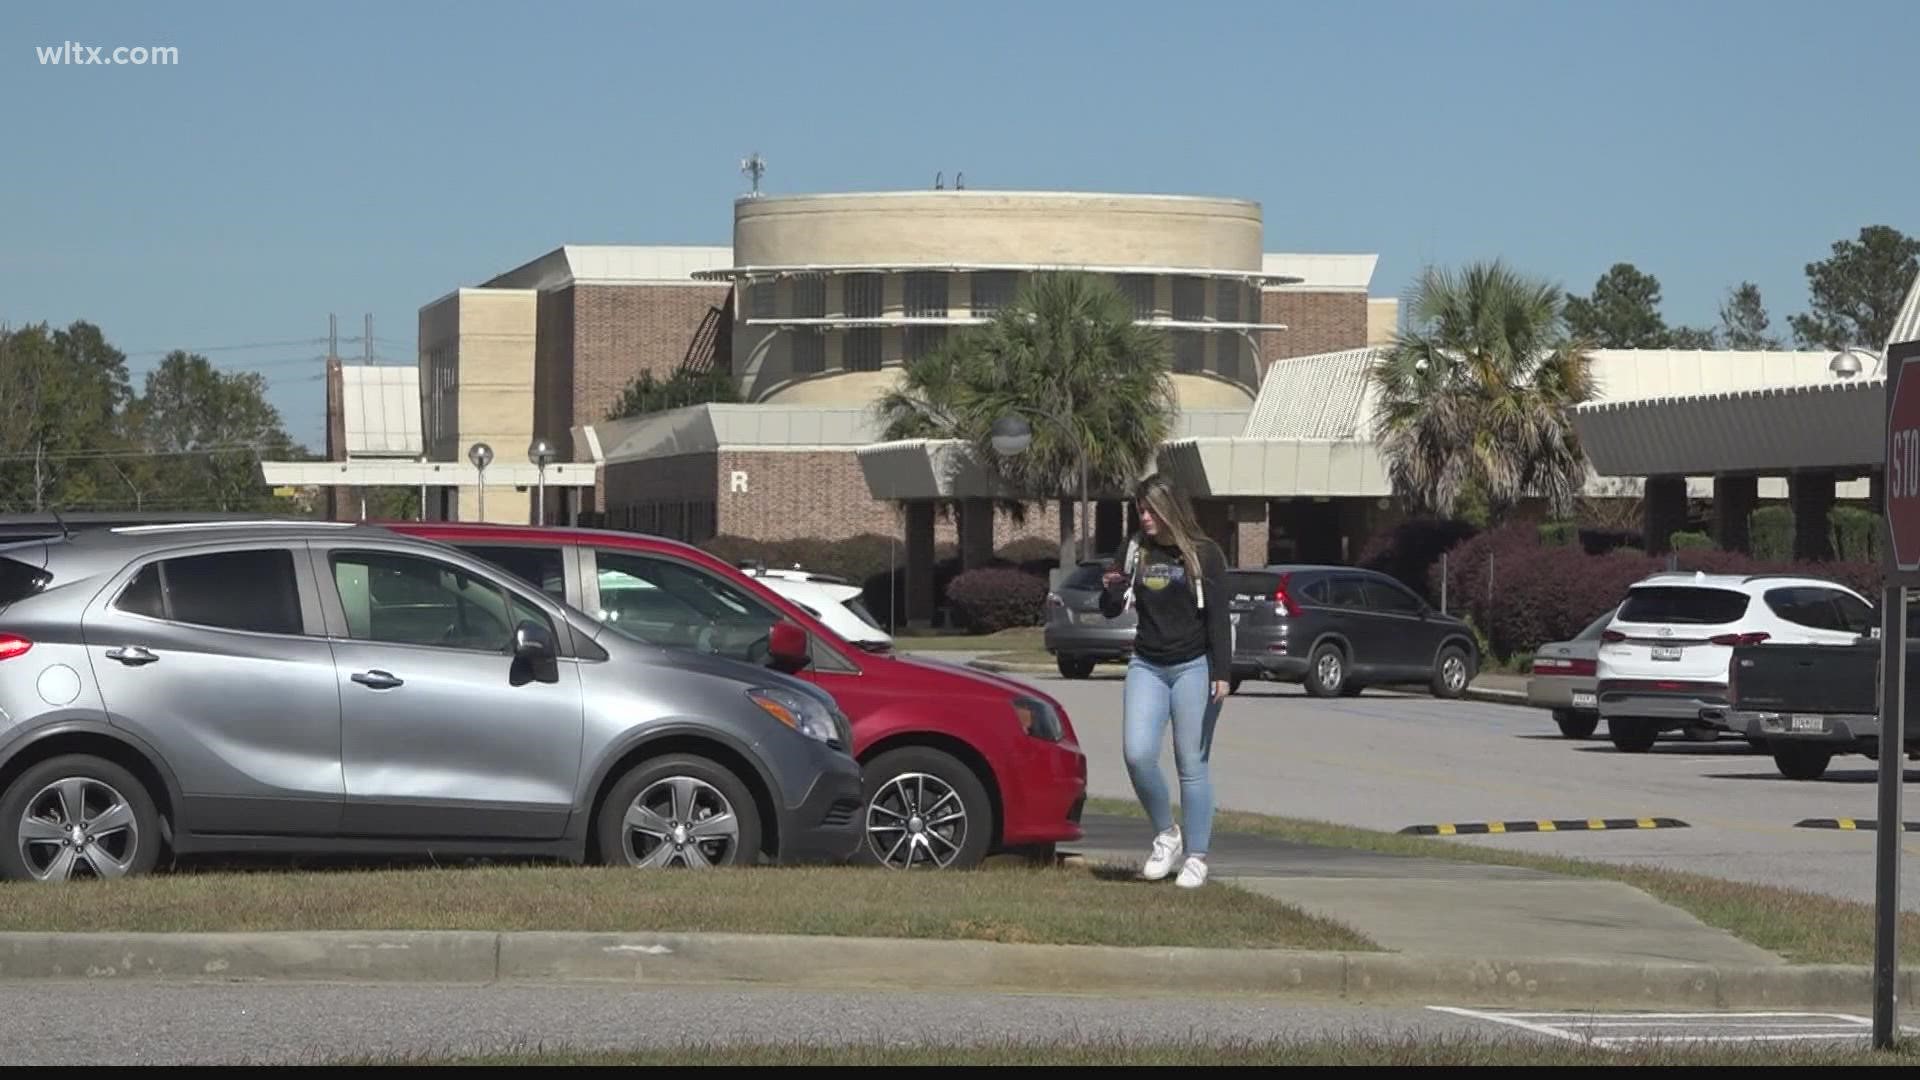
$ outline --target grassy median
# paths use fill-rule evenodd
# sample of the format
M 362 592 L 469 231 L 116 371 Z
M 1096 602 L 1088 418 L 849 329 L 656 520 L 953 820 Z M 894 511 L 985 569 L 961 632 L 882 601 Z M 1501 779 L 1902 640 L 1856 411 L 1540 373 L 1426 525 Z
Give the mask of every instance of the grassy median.
M 786 1066 L 791 1065 L 945 1066 L 979 1065 L 1157 1066 L 1557 1066 L 1602 1065 L 1625 1066 L 1920 1065 L 1920 1055 L 1909 1049 L 1883 1053 L 1808 1044 L 1658 1045 L 1609 1050 L 1568 1042 L 1456 1038 L 1439 1040 L 1387 1039 L 1256 1041 L 1224 1046 L 1193 1042 L 1016 1042 L 982 1045 L 922 1046 L 771 1044 L 707 1044 L 628 1051 L 540 1051 L 453 1058 L 405 1057 L 344 1060 L 341 1065 L 679 1066 L 684 1065 Z
M 1343 925 L 1304 914 L 1291 905 L 1231 888 L 1177 889 L 1169 882 L 1148 885 L 1101 867 L 1000 865 L 969 872 L 903 872 L 851 867 L 646 872 L 619 868 L 522 865 L 318 871 L 167 873 L 133 879 L 0 886 L 0 931 L 56 931 L 511 930 L 717 932 L 959 939 L 1022 943 L 1372 951 L 1378 947 Z
M 1873 908 L 1869 905 L 1802 891 L 1733 881 L 1692 873 L 1472 846 L 1440 838 L 1403 835 L 1329 823 L 1223 810 L 1216 815 L 1215 833 L 1251 833 L 1305 844 L 1532 869 L 1569 876 L 1617 881 L 1632 885 L 1659 900 L 1693 914 L 1702 921 L 1794 962 L 1813 964 L 1871 964 L 1873 951 Z M 1903 911 L 1898 942 L 1903 961 L 1920 963 L 1920 914 Z M 1139 805 L 1122 800 L 1089 799 L 1088 812 L 1141 817 Z
M 894 633 L 894 646 L 898 651 L 1023 652 L 1045 655 L 1042 629 L 1037 627 L 1020 627 L 988 634 L 970 634 L 951 631 L 919 631 L 903 628 Z M 1047 656 L 1048 663 L 1052 663 L 1052 656 Z

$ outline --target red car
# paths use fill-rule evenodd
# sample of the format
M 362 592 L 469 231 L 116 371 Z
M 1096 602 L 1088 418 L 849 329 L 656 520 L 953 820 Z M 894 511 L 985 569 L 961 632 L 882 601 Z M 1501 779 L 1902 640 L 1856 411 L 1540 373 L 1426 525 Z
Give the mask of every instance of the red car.
M 869 650 L 841 638 L 804 609 L 728 563 L 686 543 L 640 534 L 587 529 L 446 522 L 389 522 L 385 528 L 448 544 L 514 572 L 564 602 L 639 640 L 666 647 L 697 649 L 788 671 L 830 692 L 852 723 L 855 754 L 865 773 L 865 834 L 859 860 L 894 867 L 969 868 L 995 852 L 1047 852 L 1057 843 L 1078 840 L 1087 780 L 1086 762 L 1066 712 L 1055 699 L 1027 685 L 962 666 Z

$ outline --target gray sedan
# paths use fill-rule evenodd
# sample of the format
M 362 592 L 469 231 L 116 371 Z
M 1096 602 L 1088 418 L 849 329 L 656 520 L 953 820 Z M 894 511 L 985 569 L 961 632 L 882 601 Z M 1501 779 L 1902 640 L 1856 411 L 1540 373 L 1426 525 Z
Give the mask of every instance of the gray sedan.
M 1541 645 L 1535 652 L 1527 692 L 1528 704 L 1549 710 L 1564 736 L 1577 739 L 1591 737 L 1599 723 L 1596 687 L 1597 654 L 1601 635 L 1614 615 L 1613 608 L 1598 617 L 1571 640 Z
M 1100 662 L 1125 662 L 1131 656 L 1136 627 L 1136 614 L 1130 609 L 1111 619 L 1100 612 L 1101 579 L 1109 563 L 1097 560 L 1080 563 L 1047 597 L 1043 641 L 1046 651 L 1055 655 L 1060 674 L 1069 678 L 1086 678 Z

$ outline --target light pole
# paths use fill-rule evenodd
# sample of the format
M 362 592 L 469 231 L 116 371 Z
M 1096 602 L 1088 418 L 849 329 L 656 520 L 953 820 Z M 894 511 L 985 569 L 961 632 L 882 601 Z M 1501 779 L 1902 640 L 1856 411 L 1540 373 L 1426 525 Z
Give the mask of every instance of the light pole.
M 536 524 L 544 526 L 545 513 L 544 482 L 544 470 L 557 456 L 557 451 L 549 440 L 543 437 L 536 437 L 530 444 L 528 451 L 529 461 L 537 466 L 537 513 Z
M 493 461 L 493 449 L 486 442 L 476 442 L 469 448 L 468 455 L 469 461 L 475 466 L 478 473 L 478 513 L 480 521 L 485 522 L 484 499 L 485 484 L 484 479 L 485 469 Z
M 1088 558 L 1089 529 L 1087 521 L 1090 483 L 1089 462 L 1084 448 L 1070 426 L 1050 414 L 1041 413 L 1042 418 L 1057 427 L 1074 449 L 1080 478 L 1077 517 L 1077 544 L 1079 560 L 1084 561 Z M 996 453 L 1005 458 L 1017 457 L 1030 447 L 1033 434 L 1031 424 L 1017 413 L 996 419 L 991 429 L 991 443 Z

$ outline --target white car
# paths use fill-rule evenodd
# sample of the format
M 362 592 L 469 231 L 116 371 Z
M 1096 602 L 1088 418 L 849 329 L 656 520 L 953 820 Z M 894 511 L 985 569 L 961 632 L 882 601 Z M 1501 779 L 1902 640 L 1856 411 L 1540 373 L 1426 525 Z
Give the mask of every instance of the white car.
M 1827 579 L 1786 575 L 1738 575 L 1667 572 L 1636 582 L 1600 637 L 1595 676 L 1599 711 L 1615 747 L 1626 752 L 1646 752 L 1664 730 L 1684 730 L 1709 737 L 1727 729 L 1729 664 L 1734 645 L 1766 643 L 1850 644 L 1879 626 L 1875 607 L 1854 590 Z
M 807 575 L 802 571 L 748 571 L 760 579 L 771 589 L 803 607 L 845 640 L 864 647 L 891 648 L 892 638 L 864 605 L 862 587 L 823 575 Z

